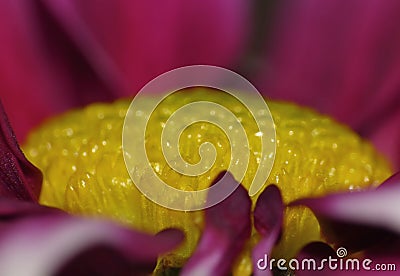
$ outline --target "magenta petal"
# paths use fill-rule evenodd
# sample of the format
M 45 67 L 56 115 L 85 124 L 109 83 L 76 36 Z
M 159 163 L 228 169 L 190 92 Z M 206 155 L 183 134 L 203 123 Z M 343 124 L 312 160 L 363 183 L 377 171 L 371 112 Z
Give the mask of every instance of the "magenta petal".
M 79 72 L 86 74 L 86 78 L 82 78 L 73 72 L 69 72 L 74 79 L 71 80 L 79 83 L 80 94 L 74 97 L 82 96 L 83 102 L 89 102 L 103 100 L 109 100 L 119 95 L 127 95 L 128 85 L 109 54 L 105 51 L 105 47 L 97 40 L 89 26 L 79 12 L 79 10 L 73 1 L 66 1 L 62 0 L 56 1 L 52 1 L 42 0 L 44 11 L 54 25 L 58 25 L 60 35 L 56 36 L 52 35 L 51 29 L 47 28 L 47 33 L 45 38 L 60 54 L 68 55 L 75 60 L 75 64 L 70 61 L 67 56 L 62 62 L 72 67 L 71 69 L 79 69 L 87 72 Z M 64 41 L 68 41 L 70 49 L 65 49 L 65 46 L 61 45 Z M 49 22 L 43 22 L 44 25 Z
M 175 0 L 167 2 L 159 1 L 131 1 L 127 0 L 107 1 L 46 1 L 45 6 L 73 40 L 92 68 L 105 74 L 100 74 L 110 79 L 117 80 L 122 76 L 129 85 L 128 90 L 118 91 L 116 94 L 125 96 L 134 94 L 149 81 L 160 74 L 180 66 L 196 64 L 209 64 L 225 66 L 232 66 L 236 65 L 245 49 L 246 41 L 246 33 L 249 27 L 250 3 L 245 0 L 195 1 Z
M 250 26 L 251 3 L 246 0 L 220 0 L 188 1 L 184 0 L 160 1 L 136 1 L 124 0 L 106 1 L 46 0 L 25 2 L 9 0 L 0 1 L 0 49 L 2 53 L 0 67 L 0 84 L 3 100 L 19 138 L 23 139 L 31 128 L 53 114 L 96 101 L 104 101 L 123 96 L 133 96 L 149 81 L 160 74 L 180 66 L 196 64 L 209 64 L 232 67 L 239 63 L 248 43 L 246 35 Z
M 386 117 L 381 123 L 375 125 L 374 131 L 369 138 L 376 146 L 383 153 L 387 156 L 393 165 L 394 170 L 400 170 L 400 126 L 400 110 L 398 107 L 400 104 L 400 92 L 397 101 L 394 100 L 394 109 L 396 109 L 396 113 Z
M 399 100 L 400 74 L 400 39 L 399 32 L 400 2 L 395 0 L 380 1 L 372 0 L 327 0 L 323 1 L 309 0 L 289 1 L 279 1 L 276 17 L 274 36 L 268 39 L 270 51 L 265 63 L 265 73 L 260 75 L 260 85 L 268 96 L 295 102 L 315 108 L 334 117 L 339 120 L 348 124 L 365 137 L 372 138 L 376 146 L 392 159 L 396 168 L 400 165 L 399 155 L 400 123 Z
M 364 225 L 381 228 L 400 234 L 400 214 L 398 210 L 400 210 L 400 183 L 395 177 L 396 182 L 385 188 L 361 192 L 337 194 L 319 198 L 309 198 L 296 201 L 291 205 L 305 205 L 312 209 L 317 216 L 328 219 L 340 221 L 346 223 Z
M 20 219 L 20 218 L 38 215 L 49 214 L 61 214 L 64 212 L 60 210 L 55 208 L 53 208 L 39 205 L 33 202 L 22 201 L 15 199 L 11 199 L 0 197 L 0 222 L 9 222 L 12 220 Z
M 40 171 L 28 161 L 20 149 L 14 134 L 2 105 L 0 101 L 0 196 L 10 198 L 16 198 L 22 200 L 33 201 L 37 201 L 39 196 L 42 180 L 42 176 Z
M 262 193 L 259 197 L 256 204 L 254 212 L 254 225 L 256 229 L 262 237 L 260 241 L 255 247 L 252 252 L 253 266 L 254 268 L 261 267 L 256 263 L 263 259 L 265 254 L 270 255 L 272 248 L 278 239 L 282 227 L 284 207 L 280 191 L 276 185 L 269 185 Z M 264 271 L 256 268 L 253 275 L 267 275 L 272 273 L 268 270 Z
M 27 218 L 5 225 L 0 231 L 0 275 L 21 275 L 40 276 L 63 275 L 67 272 L 73 272 L 77 275 L 133 275 L 149 273 L 154 269 L 158 255 L 162 254 L 176 247 L 184 239 L 181 231 L 171 229 L 166 230 L 155 236 L 137 232 L 121 227 L 109 222 L 72 217 L 65 214 L 59 215 L 48 214 L 41 217 Z M 129 269 L 127 271 L 120 268 Z
M 251 201 L 246 190 L 240 185 L 230 196 L 220 203 L 205 210 L 205 228 L 196 250 L 183 269 L 181 275 L 224 275 L 229 274 L 234 261 L 241 251 L 250 235 L 251 227 L 250 215 Z M 224 178 L 225 185 L 236 185 L 236 181 L 229 172 Z

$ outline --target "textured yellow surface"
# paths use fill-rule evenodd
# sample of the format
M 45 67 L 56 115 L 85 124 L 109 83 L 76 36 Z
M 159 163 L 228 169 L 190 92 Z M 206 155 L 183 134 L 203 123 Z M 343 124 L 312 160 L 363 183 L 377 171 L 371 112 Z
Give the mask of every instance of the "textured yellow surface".
M 121 100 L 111 104 L 95 104 L 80 110 L 72 111 L 49 121 L 32 133 L 24 147 L 27 157 L 44 172 L 44 183 L 40 200 L 42 204 L 59 207 L 72 213 L 110 218 L 135 228 L 155 233 L 166 227 L 178 227 L 184 229 L 188 240 L 169 261 L 174 265 L 181 265 L 194 249 L 201 232 L 203 217 L 202 212 L 189 212 L 173 211 L 159 206 L 150 201 L 141 194 L 129 177 L 123 159 L 121 141 L 123 121 L 129 104 L 129 100 Z M 301 197 L 321 195 L 338 191 L 349 191 L 377 185 L 391 174 L 385 161 L 374 150 L 369 143 L 364 141 L 348 128 L 335 122 L 331 119 L 308 109 L 291 104 L 279 102 L 268 102 L 276 127 L 277 152 L 273 169 L 266 183 L 276 183 L 281 189 L 286 203 Z M 224 94 L 198 89 L 175 94 L 152 115 L 150 122 L 155 128 L 150 130 L 146 143 L 152 167 L 168 184 L 184 189 L 188 187 L 195 189 L 208 187 L 215 176 L 229 165 L 230 156 L 229 143 L 223 133 L 215 127 L 206 123 L 194 124 L 184 131 L 180 140 L 181 155 L 189 162 L 195 163 L 199 160 L 198 149 L 200 144 L 211 141 L 217 149 L 217 160 L 210 172 L 199 177 L 187 177 L 175 173 L 165 165 L 159 145 L 160 134 L 165 120 L 179 106 L 197 99 L 212 101 L 222 104 L 241 118 L 250 142 L 251 155 L 249 165 L 243 184 L 248 189 L 257 166 L 260 143 L 256 134 L 257 129 L 249 113 L 236 102 Z M 277 257 L 292 257 L 298 249 L 310 241 L 321 239 L 318 224 L 313 214 L 308 209 L 298 208 L 286 209 L 283 237 L 272 253 Z M 249 273 L 251 271 L 248 253 L 244 252 L 235 269 L 235 274 Z M 248 247 L 258 239 L 255 234 Z

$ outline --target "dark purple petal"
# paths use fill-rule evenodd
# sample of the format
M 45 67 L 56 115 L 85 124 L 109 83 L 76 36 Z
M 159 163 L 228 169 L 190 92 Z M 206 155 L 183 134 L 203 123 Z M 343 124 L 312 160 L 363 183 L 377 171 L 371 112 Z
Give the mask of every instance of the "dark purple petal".
M 379 244 L 395 239 L 397 235 L 381 227 L 372 226 L 353 222 L 346 222 L 336 219 L 325 218 L 320 216 L 318 216 L 320 227 L 326 241 L 337 246 L 345 246 L 350 253 L 356 252 L 370 247 Z
M 319 242 L 313 242 L 306 245 L 306 246 L 301 249 L 297 257 L 299 259 L 312 258 L 316 258 L 319 260 L 326 258 L 330 256 L 335 256 L 336 254 L 333 248 L 326 244 L 327 243 Z
M 398 275 L 398 269 L 400 266 L 399 238 L 397 242 L 389 244 L 382 244 L 378 247 L 366 252 L 352 255 L 348 255 L 346 248 L 338 248 L 337 251 L 333 250 L 330 246 L 321 242 L 312 243 L 303 248 L 297 257 L 298 263 L 298 270 L 296 270 L 295 275 L 305 276 L 316 275 L 331 275 L 333 276 L 340 275 Z
M 266 275 L 272 273 L 268 270 L 264 271 L 256 268 L 259 267 L 257 263 L 264 258 L 265 254 L 270 255 L 272 249 L 279 237 L 282 228 L 284 207 L 280 191 L 276 185 L 269 185 L 261 194 L 258 199 L 254 211 L 254 225 L 256 230 L 258 231 L 262 238 L 252 251 L 252 256 L 254 271 L 254 275 Z
M 42 174 L 33 164 L 28 161 L 20 149 L 1 102 L 0 103 L 0 197 L 13 198 L 28 201 L 32 201 L 37 202 L 40 193 L 42 181 Z
M 302 269 L 303 263 L 308 265 L 308 261 L 303 260 L 310 260 L 310 264 L 313 265 L 314 260 L 317 268 L 323 259 L 327 259 L 330 257 L 336 257 L 335 251 L 328 245 L 324 243 L 320 242 L 312 242 L 301 249 L 301 250 L 296 258 L 299 262 L 299 266 L 295 270 L 295 274 L 300 276 L 305 275 L 321 275 L 322 271 L 317 269 Z M 325 272 L 329 273 L 328 269 L 322 269 L 324 274 Z
M 229 274 L 234 261 L 241 251 L 250 235 L 251 229 L 250 211 L 251 207 L 251 201 L 246 190 L 240 185 L 228 198 L 216 205 L 205 210 L 205 227 L 196 250 L 183 269 L 181 275 L 224 275 Z M 226 173 L 224 180 L 224 185 L 236 185 L 236 181 L 230 173 Z M 221 177 L 216 178 L 221 180 Z
M 371 265 L 372 268 L 376 268 L 376 264 L 382 265 L 384 263 L 387 268 L 391 265 L 391 272 L 388 268 L 385 272 L 379 271 L 375 272 L 377 276 L 378 274 L 377 272 L 384 273 L 387 275 L 398 275 L 398 271 L 400 270 L 400 238 L 398 235 L 397 238 L 393 239 L 388 242 L 380 244 L 374 247 L 367 250 L 366 251 L 363 258 L 370 258 L 373 262 Z M 397 270 L 393 271 L 393 265 L 394 265 Z
M 137 232 L 121 227 L 109 222 L 72 217 L 66 214 L 50 214 L 21 219 L 3 226 L 0 231 L 0 275 L 23 275 L 38 276 L 67 275 L 70 271 L 74 275 L 139 275 L 151 273 L 155 267 L 158 256 L 175 248 L 183 239 L 183 235 L 181 231 L 170 229 L 162 232 L 155 236 Z

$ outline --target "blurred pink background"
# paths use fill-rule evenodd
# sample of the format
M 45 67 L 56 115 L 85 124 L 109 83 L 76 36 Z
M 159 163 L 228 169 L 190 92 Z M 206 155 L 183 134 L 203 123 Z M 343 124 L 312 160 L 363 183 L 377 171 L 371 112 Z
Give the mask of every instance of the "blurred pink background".
M 400 2 L 395 0 L 301 0 L 295 1 L 233 0 L 109 1 L 48 0 L 28 1 L 2 0 L 0 6 L 0 96 L 19 140 L 23 141 L 30 130 L 52 115 L 97 101 L 109 101 L 121 97 L 133 96 L 146 83 L 160 74 L 180 66 L 196 64 L 208 64 L 222 66 L 235 71 L 247 78 L 268 98 L 282 99 L 313 107 L 349 125 L 363 136 L 371 140 L 389 158 L 396 169 L 400 167 Z

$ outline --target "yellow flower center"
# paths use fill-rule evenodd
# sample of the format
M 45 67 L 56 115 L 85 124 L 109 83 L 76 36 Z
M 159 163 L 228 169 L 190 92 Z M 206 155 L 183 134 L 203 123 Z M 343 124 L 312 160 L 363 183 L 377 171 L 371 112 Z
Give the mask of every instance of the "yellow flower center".
M 203 225 L 203 211 L 187 212 L 170 210 L 153 203 L 138 191 L 128 174 L 122 154 L 122 128 L 130 100 L 121 100 L 111 104 L 93 104 L 83 109 L 71 111 L 47 122 L 31 134 L 24 148 L 26 155 L 44 174 L 44 182 L 40 200 L 42 204 L 54 206 L 75 214 L 110 218 L 131 227 L 153 233 L 168 227 L 177 227 L 183 229 L 188 237 L 186 243 L 167 259 L 171 265 L 180 266 L 190 255 L 196 247 Z M 282 102 L 268 102 L 276 127 L 276 159 L 271 173 L 265 184 L 275 183 L 281 188 L 285 204 L 301 197 L 317 196 L 339 191 L 349 191 L 377 185 L 391 174 L 387 164 L 376 152 L 371 145 L 346 127 L 309 109 Z M 216 102 L 231 110 L 242 121 L 248 137 L 251 154 L 243 185 L 248 189 L 259 164 L 260 141 L 250 113 L 235 100 L 224 93 L 202 89 L 194 89 L 173 94 L 155 110 L 149 121 L 152 126 L 147 133 L 147 151 L 152 168 L 167 183 L 181 189 L 202 189 L 208 187 L 215 176 L 221 171 L 228 168 L 231 154 L 228 140 L 222 131 L 208 123 L 202 122 L 191 125 L 183 131 L 179 143 L 180 154 L 187 162 L 195 164 L 200 158 L 198 152 L 199 146 L 205 142 L 214 143 L 218 157 L 209 172 L 197 177 L 190 177 L 174 172 L 166 163 L 161 152 L 160 137 L 164 125 L 170 114 L 183 104 L 199 100 Z M 272 255 L 278 257 L 293 257 L 302 246 L 311 241 L 321 240 L 318 222 L 309 209 L 299 207 L 286 209 L 283 234 Z M 248 252 L 259 237 L 254 233 L 248 247 L 238 260 L 234 270 L 235 274 L 248 273 L 252 270 Z M 134 172 L 145 175 L 143 170 Z

